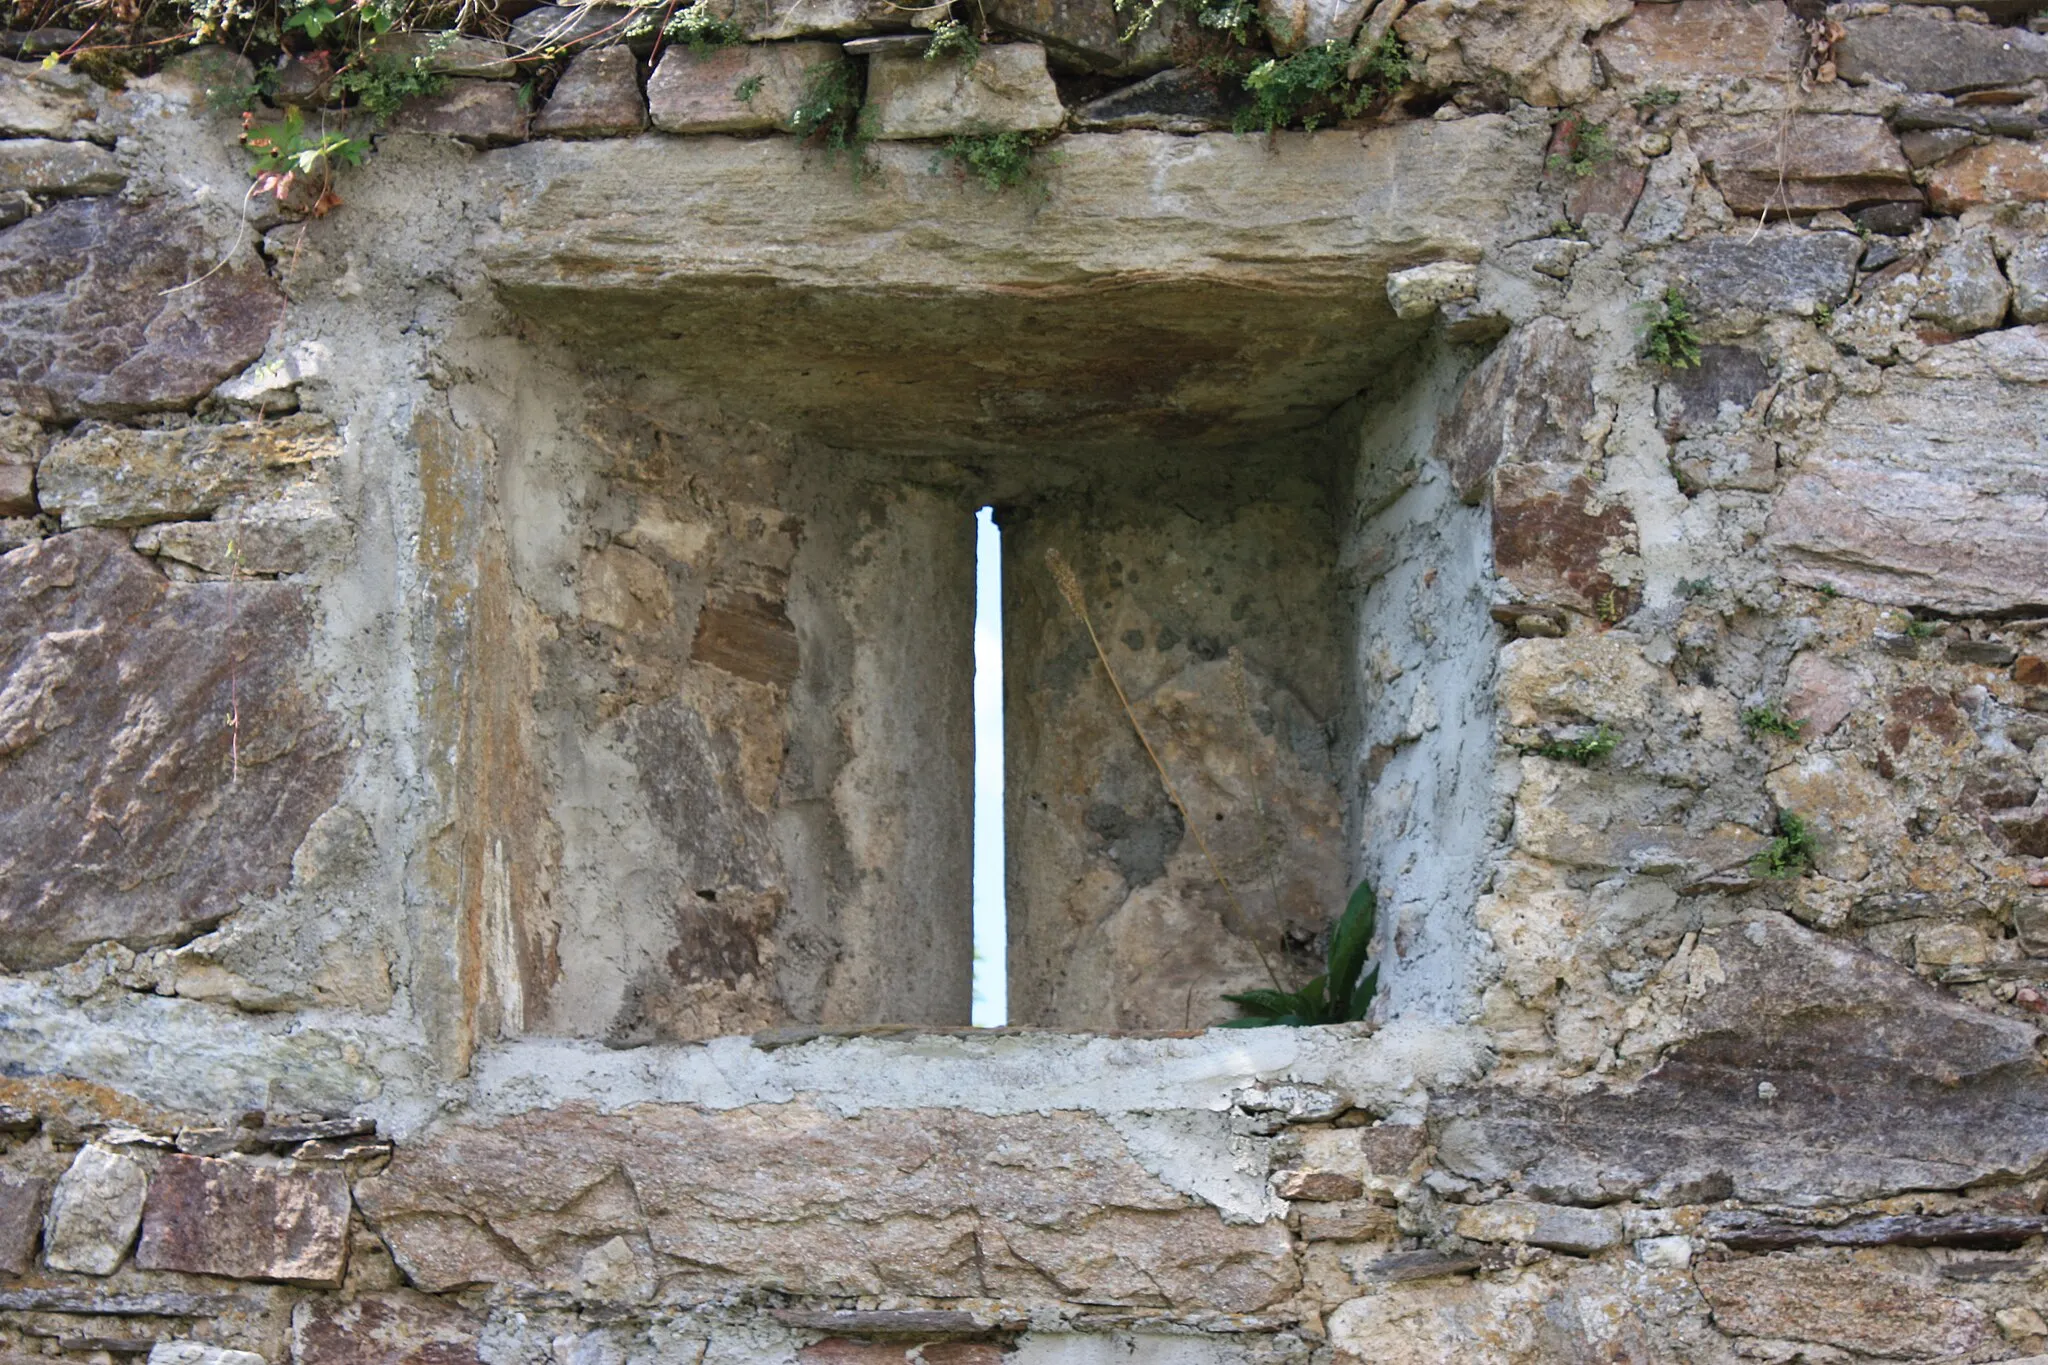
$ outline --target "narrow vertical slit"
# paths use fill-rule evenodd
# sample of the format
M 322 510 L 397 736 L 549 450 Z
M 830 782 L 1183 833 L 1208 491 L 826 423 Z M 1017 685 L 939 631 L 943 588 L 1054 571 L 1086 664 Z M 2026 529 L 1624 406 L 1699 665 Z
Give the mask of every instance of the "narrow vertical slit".
M 976 516 L 976 605 L 974 635 L 974 776 L 972 901 L 973 957 L 972 1023 L 978 1027 L 997 1027 L 1007 1023 L 1007 924 L 1006 920 L 1003 775 L 1004 765 L 1000 536 L 991 507 L 981 507 Z

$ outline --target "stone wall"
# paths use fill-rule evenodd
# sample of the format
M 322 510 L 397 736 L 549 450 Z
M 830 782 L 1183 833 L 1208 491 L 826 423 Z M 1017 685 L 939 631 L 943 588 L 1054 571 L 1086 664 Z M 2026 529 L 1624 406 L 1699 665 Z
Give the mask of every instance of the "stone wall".
M 1791 6 L 1745 0 L 1264 6 L 1277 49 L 1392 31 L 1414 59 L 1397 96 L 1322 130 L 1244 136 L 1189 59 L 1185 16 L 1129 40 L 1113 6 L 999 4 L 978 58 L 925 61 L 903 11 L 852 3 L 730 9 L 748 44 L 654 53 L 605 7 L 532 9 L 503 35 L 429 47 L 454 79 L 402 111 L 324 217 L 250 193 L 232 122 L 206 100 L 235 59 L 200 50 L 108 90 L 13 34 L 0 82 L 0 1216 L 0 1358 L 165 1365 L 1258 1362 L 2003 1361 L 2048 1354 L 2048 207 L 2048 28 L 2027 4 Z M 1005 526 L 1014 1030 L 966 1023 L 972 514 L 986 504 Z M 1341 894 L 1360 876 L 1380 890 L 1382 995 L 1365 1023 L 1223 1032 L 1222 991 L 1311 972 Z M 860 62 L 876 134 L 863 177 L 787 130 L 807 69 Z M 1045 135 L 1029 190 L 995 194 L 935 157 L 946 137 L 996 128 Z M 1168 802 L 1044 556 L 1071 561 L 1108 654 L 1205 838 Z M 353 119 L 295 70 L 277 97 Z

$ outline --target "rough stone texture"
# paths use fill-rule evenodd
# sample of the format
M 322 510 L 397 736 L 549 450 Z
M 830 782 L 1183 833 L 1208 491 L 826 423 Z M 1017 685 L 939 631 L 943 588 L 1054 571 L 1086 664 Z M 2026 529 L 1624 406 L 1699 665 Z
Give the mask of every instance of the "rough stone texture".
M 2024 240 L 2013 249 L 2007 259 L 2005 269 L 2012 288 L 2012 310 L 2015 321 L 2025 324 L 2048 322 L 2048 236 Z
M 209 1342 L 194 1340 L 159 1340 L 150 1348 L 146 1365 L 269 1365 L 264 1356 L 254 1352 L 222 1347 Z
M 1769 542 L 1785 575 L 1807 584 L 1827 583 L 1870 601 L 1962 612 L 1999 611 L 2040 601 L 2044 592 L 2039 573 L 2048 505 L 2032 473 L 2043 457 L 2041 428 L 2028 417 L 2039 401 L 2039 388 L 1983 378 L 1943 381 L 1888 375 L 1877 393 L 1840 398 L 1823 433 L 1803 455 L 1770 517 Z
M 1428 317 L 1447 304 L 1473 298 L 1477 292 L 1477 267 L 1461 262 L 1436 262 L 1392 273 L 1387 280 L 1388 299 L 1398 318 L 1409 322 Z
M 506 43 L 458 33 L 393 32 L 376 39 L 373 49 L 378 54 L 402 61 L 420 61 L 428 70 L 451 77 L 509 80 L 520 75 L 520 68 L 511 58 L 511 50 Z
M 739 24 L 750 41 L 781 41 L 811 37 L 844 38 L 876 33 L 908 30 L 919 16 L 885 0 L 715 0 L 713 8 Z
M 1566 104 L 1587 97 L 1597 85 L 1592 50 L 1584 41 L 1587 33 L 1628 17 L 1634 8 L 1629 0 L 1564 0 L 1560 3 L 1530 5 L 1501 0 L 1424 0 L 1406 9 L 1394 30 L 1409 47 L 1420 78 L 1437 87 L 1467 82 L 1540 105 Z
M 283 303 L 258 259 L 246 249 L 231 256 L 226 268 L 212 271 L 224 252 L 190 217 L 157 204 L 127 205 L 108 198 L 63 203 L 0 236 L 0 397 L 30 415 L 66 421 L 82 415 L 117 416 L 187 406 L 258 357 Z
M 2048 144 L 2015 142 L 2001 139 L 1970 148 L 1941 162 L 1932 171 L 1926 184 L 1931 205 L 1938 212 L 1956 214 L 1974 207 L 2000 203 L 2034 203 L 2048 201 Z
M 0 141 L 0 195 L 23 194 L 55 198 L 110 194 L 122 188 L 127 177 L 111 152 L 92 143 L 31 139 Z
M 349 543 L 349 527 L 343 519 L 322 508 L 299 516 L 218 517 L 209 521 L 156 523 L 142 528 L 135 537 L 135 548 L 141 553 L 178 562 L 217 577 L 269 577 L 304 574 L 344 553 Z
M 1573 464 L 1589 454 L 1582 430 L 1593 418 L 1590 355 L 1560 319 L 1540 318 L 1508 335 L 1467 379 L 1455 405 L 1436 435 L 1435 456 L 1449 468 L 1454 489 L 1467 502 L 1478 502 L 1489 487 L 1489 476 L 1504 459 L 1537 463 Z
M 1357 34 L 1375 0 L 1259 0 L 1259 14 L 1276 51 L 1283 56 L 1331 41 L 1349 43 Z
M 1695 1272 L 1701 1291 L 1712 1306 L 1718 1325 L 1735 1334 L 1805 1342 L 1886 1357 L 1925 1358 L 1963 1354 L 1997 1339 L 1985 1312 L 1968 1300 L 1943 1291 L 1939 1280 L 1884 1270 L 1839 1253 L 1819 1256 L 1776 1255 L 1738 1261 L 1702 1263 Z
M 1836 307 L 1847 300 L 1864 247 L 1860 239 L 1850 233 L 1779 230 L 1700 239 L 1672 250 L 1663 257 L 1671 266 L 1672 280 L 1701 317 L 1730 331 L 1744 330 L 1774 312 L 1810 315 L 1822 307 Z
M 135 1262 L 142 1268 L 338 1287 L 346 1265 L 351 1198 L 345 1177 L 333 1171 L 282 1171 L 199 1157 L 172 1155 L 165 1157 L 151 1178 Z
M 1832 51 L 1840 77 L 1851 82 L 1879 81 L 1917 91 L 1955 93 L 1996 86 L 2019 85 L 2048 76 L 2048 37 L 2019 28 L 1952 22 L 1904 11 L 1847 21 Z
M 36 466 L 47 450 L 49 442 L 38 423 L 26 418 L 0 418 L 0 517 L 32 516 L 37 510 L 34 485 Z
M 415 1285 L 431 1290 L 467 1284 L 568 1288 L 591 1272 L 593 1254 L 622 1237 L 640 1277 L 658 1274 L 675 1288 L 743 1284 L 798 1294 L 998 1295 L 1026 1302 L 1051 1296 L 1101 1303 L 1253 1312 L 1291 1293 L 1298 1282 L 1283 1225 L 1231 1226 L 1145 1173 L 1108 1126 L 1073 1114 L 987 1118 L 961 1111 L 868 1111 L 855 1126 L 797 1104 L 711 1113 L 673 1106 L 641 1106 L 608 1116 L 578 1108 L 516 1118 L 494 1127 L 457 1127 L 401 1148 L 388 1172 L 359 1183 L 356 1196 Z
M 1668 87 L 1718 79 L 1791 81 L 1804 55 L 1802 36 L 1787 7 L 1776 0 L 1679 0 L 1675 3 L 1639 3 L 1626 21 L 1597 35 L 1593 45 L 1609 71 L 1627 86 Z
M 1593 1255 L 1619 1245 L 1624 1234 L 1621 1214 L 1609 1209 L 1587 1209 L 1517 1200 L 1505 1200 L 1461 1211 L 1455 1227 L 1459 1236 L 1483 1242 L 1516 1242 L 1577 1255 Z
M 1170 49 L 1172 36 L 1186 27 L 1178 5 L 1168 0 L 1151 23 L 1126 40 L 1135 15 L 1118 9 L 1112 0 L 990 0 L 986 13 L 993 24 L 1043 43 L 1057 66 L 1120 76 L 1144 75 L 1172 65 Z
M 44 1180 L 8 1172 L 0 1172 L 0 1274 L 21 1275 L 29 1273 L 35 1264 L 35 1253 L 43 1219 L 43 1202 L 49 1186 Z
M 877 140 L 928 138 L 1007 131 L 1044 132 L 1060 127 L 1066 115 L 1047 68 L 1044 47 L 1030 42 L 982 46 L 972 62 L 953 60 L 926 61 L 922 54 L 879 52 L 870 59 L 863 124 Z
M 1253 138 L 1187 140 L 1149 132 L 1070 139 L 1051 174 L 1059 189 L 1038 206 L 1016 196 L 963 207 L 961 188 L 931 175 L 928 148 L 879 148 L 884 195 L 823 175 L 787 140 L 576 143 L 502 154 L 516 186 L 482 256 L 513 307 L 595 354 L 634 355 L 745 414 L 770 414 L 831 442 L 856 429 L 878 449 L 1127 448 L 1136 439 L 1222 446 L 1319 423 L 1413 337 L 1384 305 L 1384 275 L 1415 260 L 1469 257 L 1541 166 L 1541 135 L 1483 116 L 1370 131 L 1283 135 L 1275 153 Z M 733 263 L 733 240 L 776 241 L 773 251 Z M 661 301 L 626 309 L 622 299 L 651 286 Z M 863 242 L 857 266 L 830 244 L 847 238 Z M 781 307 L 800 288 L 809 300 L 798 315 Z M 1113 301 L 1117 330 L 1098 326 L 1105 301 Z
M 1504 1089 L 1469 1091 L 1448 1103 L 1436 1131 L 1439 1160 L 1450 1169 L 1481 1180 L 1504 1179 L 1537 1200 L 1601 1204 L 1621 1197 L 1676 1204 L 1734 1198 L 1807 1204 L 1846 1203 L 1912 1189 L 1953 1189 L 2034 1169 L 2048 1154 L 2048 1129 L 2030 1118 L 2048 1105 L 2029 1026 L 1970 1006 L 1867 953 L 1826 940 L 1783 919 L 1769 918 L 1698 939 L 1679 1030 L 1660 1039 L 1677 1043 L 1639 1084 L 1556 1099 Z
M 341 757 L 333 723 L 304 694 L 296 676 L 310 623 L 302 590 L 280 584 L 168 584 L 109 530 L 89 530 L 52 538 L 0 560 L 0 619 L 7 644 L 0 660 L 0 829 L 16 855 L 0 875 L 0 918 L 9 966 L 51 966 L 106 938 L 138 946 L 186 939 L 227 916 L 244 894 L 274 891 L 288 875 L 292 850 L 338 787 Z M 230 756 L 231 690 L 239 696 L 239 761 Z
M 111 130 L 99 126 L 89 78 L 67 67 L 45 68 L 41 63 L 0 60 L 0 137 L 111 141 Z
M 1616 607 L 1601 605 L 1619 587 L 1610 569 L 1612 555 L 1633 553 L 1638 532 L 1634 517 L 1625 505 L 1603 499 L 1594 483 L 1576 465 L 1551 463 L 1515 463 L 1495 469 L 1492 508 L 1496 569 L 1503 583 L 1522 600 L 1566 606 L 1592 615 L 1603 611 L 1611 618 Z
M 835 44 L 799 42 L 764 46 L 728 47 L 699 54 L 683 46 L 669 47 L 648 82 L 647 98 L 653 125 L 662 131 L 676 133 L 737 132 L 790 128 L 813 67 L 845 60 Z M 740 86 L 757 78 L 760 84 L 750 100 L 739 99 Z
M 230 499 L 268 486 L 280 487 L 320 476 L 323 463 L 339 456 L 341 446 L 330 424 L 319 417 L 295 416 L 267 422 L 200 424 L 165 430 L 139 430 L 89 422 L 55 444 L 39 469 L 39 491 L 44 511 L 61 516 L 65 529 L 93 526 L 124 527 L 208 517 Z
M 525 140 L 528 132 L 528 114 L 521 104 L 518 87 L 507 82 L 470 79 L 451 79 L 439 93 L 415 97 L 407 102 L 390 121 L 392 130 L 448 136 L 479 148 L 501 147 Z
M 364 1294 L 346 1301 L 324 1298 L 304 1300 L 293 1309 L 291 1346 L 294 1365 L 480 1365 L 477 1349 L 484 1327 L 482 1318 L 448 1302 L 410 1292 Z
M 573 54 L 592 46 L 627 43 L 626 32 L 633 14 L 623 6 L 601 3 L 561 5 L 545 4 L 527 10 L 514 19 L 508 37 L 515 55 L 525 53 Z M 634 40 L 646 44 L 652 38 L 641 38 Z
M 1742 215 L 1805 213 L 1829 209 L 1848 209 L 1884 201 L 1921 199 L 1897 138 L 1881 118 L 1843 115 L 1805 115 L 1732 126 L 1696 143 L 1696 151 L 1731 210 Z
M 101 1276 L 112 1275 L 126 1257 L 140 1223 L 148 1177 L 145 1167 L 133 1158 L 94 1144 L 81 1147 L 52 1192 L 43 1228 L 45 1264 L 51 1269 Z
M 648 122 L 647 102 L 641 90 L 638 59 L 628 48 L 610 47 L 583 52 L 572 59 L 540 114 L 532 122 L 532 132 L 538 136 L 567 137 L 601 137 L 627 135 L 641 131 Z
M 1987 234 L 1972 233 L 1934 253 L 1924 275 L 1923 291 L 1911 314 L 1954 333 L 1972 333 L 1997 327 L 2002 324 L 2012 292 L 2000 268 Z
M 1198 69 L 1172 68 L 1074 108 L 1071 114 L 1075 128 L 1111 132 L 1141 129 L 1187 134 L 1229 129 L 1240 101 L 1211 75 Z

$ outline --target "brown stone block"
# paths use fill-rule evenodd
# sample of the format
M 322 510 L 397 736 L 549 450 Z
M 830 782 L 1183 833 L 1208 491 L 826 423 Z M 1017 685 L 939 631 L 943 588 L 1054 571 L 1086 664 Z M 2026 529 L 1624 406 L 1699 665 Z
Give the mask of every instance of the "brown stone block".
M 2012 665 L 2011 674 L 2013 681 L 2025 686 L 2048 685 L 2048 657 L 2031 654 L 2018 656 Z
M 1314 1170 L 1293 1170 L 1276 1173 L 1273 1184 L 1279 1198 L 1292 1201 L 1339 1202 L 1360 1198 L 1364 1191 L 1362 1182 L 1355 1177 L 1341 1172 Z
M 334 723 L 306 693 L 299 675 L 311 625 L 303 590 L 283 583 L 169 584 L 114 531 L 92 529 L 54 537 L 0 559 L 0 695 L 22 695 L 25 703 L 0 714 L 0 845 L 11 852 L 0 878 L 0 955 L 14 968 L 56 965 L 92 943 L 113 939 L 136 947 L 179 941 L 218 922 L 247 894 L 272 892 L 287 882 L 296 845 L 338 791 L 343 753 Z
M 799 674 L 800 656 L 797 635 L 780 602 L 749 592 L 730 591 L 714 596 L 701 611 L 691 657 L 749 681 L 786 686 Z
M 1790 80 L 1798 70 L 1804 47 L 1798 27 L 1785 5 L 1775 0 L 1682 0 L 1678 3 L 1638 3 L 1631 18 L 1597 37 L 1593 44 L 1608 68 L 1620 81 L 1644 86 L 1682 84 L 1715 79 Z
M 841 1338 L 831 1338 L 803 1348 L 798 1353 L 799 1365 L 899 1365 L 907 1361 L 921 1361 L 929 1365 L 1001 1365 L 1007 1354 L 999 1344 L 984 1342 L 930 1342 L 908 1345 L 901 1343 L 862 1342 Z
M 532 121 L 534 135 L 573 138 L 618 136 L 638 133 L 647 125 L 647 104 L 641 89 L 638 60 L 629 47 L 617 46 L 592 49 L 576 56 L 556 86 L 545 109 Z
M 1934 167 L 1927 184 L 1931 204 L 1937 212 L 1956 214 L 1973 207 L 2006 203 L 2048 202 L 2048 143 L 2027 143 L 2005 140 L 1998 140 L 1968 149 Z
M 338 1172 L 281 1170 L 207 1158 L 173 1155 L 165 1157 L 150 1181 L 136 1263 L 142 1268 L 332 1286 L 340 1284 L 346 1263 L 351 1202 L 346 1180 Z
M 1625 604 L 1608 599 L 1618 588 L 1603 562 L 1611 553 L 1634 553 L 1637 533 L 1635 519 L 1625 504 L 1603 500 L 1592 481 L 1574 467 L 1552 464 L 1512 464 L 1494 471 L 1493 536 L 1497 572 L 1522 598 L 1574 607 L 1587 613 L 1626 614 Z
M 1813 1342 L 1884 1357 L 1960 1356 L 1996 1339 L 1985 1312 L 1971 1301 L 1940 1292 L 1933 1282 L 1894 1269 L 1881 1260 L 1845 1254 L 1808 1257 L 1778 1254 L 1725 1262 L 1704 1262 L 1695 1268 L 1696 1281 L 1714 1311 L 1716 1326 L 1732 1334 Z
M 25 466 L 0 464 L 0 516 L 16 517 L 34 515 L 37 509 L 34 490 L 34 468 Z
M 1502 462 L 1571 463 L 1584 460 L 1587 448 L 1581 430 L 1594 414 L 1590 353 L 1559 319 L 1543 317 L 1508 335 L 1467 378 L 1456 405 L 1437 431 L 1433 453 L 1450 471 L 1454 486 L 1463 499 L 1476 503 L 1485 492 L 1487 476 Z
M 1921 198 L 1896 136 L 1881 118 L 1843 115 L 1798 115 L 1790 119 L 1735 126 L 1697 139 L 1697 152 L 1732 211 L 1745 215 L 1842 209 L 1880 202 Z
M 407 102 L 392 121 L 393 129 L 452 137 L 481 149 L 508 145 L 526 140 L 528 117 L 521 105 L 518 87 L 510 83 L 475 79 L 452 79 L 439 94 L 419 97 Z
M 477 1342 L 485 1324 L 481 1318 L 456 1305 L 421 1295 L 402 1292 L 361 1296 L 347 1301 L 314 1297 L 298 1304 L 292 1318 L 292 1365 L 478 1365 Z
M 1371 1203 L 1310 1206 L 1299 1210 L 1299 1235 L 1306 1241 L 1353 1241 L 1390 1239 L 1398 1234 L 1397 1216 L 1394 1209 Z
M 28 1273 L 33 1267 L 35 1249 L 41 1225 L 43 1199 L 48 1187 L 43 1180 L 0 1171 L 0 1273 L 19 1275 Z

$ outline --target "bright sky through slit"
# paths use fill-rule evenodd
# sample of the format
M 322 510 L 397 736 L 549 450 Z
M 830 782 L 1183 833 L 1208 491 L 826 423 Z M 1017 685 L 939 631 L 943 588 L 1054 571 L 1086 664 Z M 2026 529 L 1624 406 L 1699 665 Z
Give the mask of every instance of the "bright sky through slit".
M 1002 705 L 1001 592 L 1000 537 L 990 508 L 983 507 L 976 516 L 976 608 L 974 632 L 974 784 L 972 902 L 974 960 L 971 1022 L 978 1027 L 998 1027 L 1007 1021 L 1005 870 L 1003 815 L 1003 775 L 1004 751 Z

